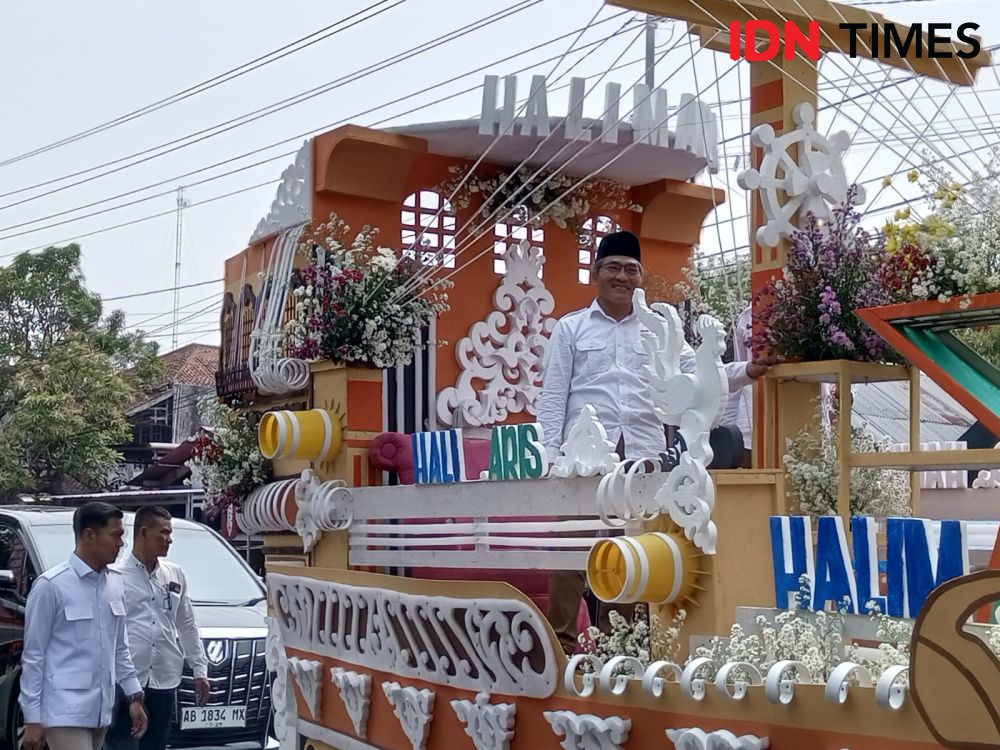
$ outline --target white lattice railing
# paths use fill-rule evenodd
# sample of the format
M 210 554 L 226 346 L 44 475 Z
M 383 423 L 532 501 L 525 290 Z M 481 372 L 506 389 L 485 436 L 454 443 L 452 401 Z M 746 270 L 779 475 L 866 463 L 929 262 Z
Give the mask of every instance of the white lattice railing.
M 352 504 L 355 522 L 350 526 L 349 552 L 351 565 L 370 566 L 457 568 L 485 567 L 509 569 L 585 569 L 589 549 L 612 530 L 600 520 L 596 500 L 599 478 L 574 478 L 527 481 L 473 482 L 448 485 L 354 488 Z M 636 491 L 654 492 L 664 475 L 639 478 Z

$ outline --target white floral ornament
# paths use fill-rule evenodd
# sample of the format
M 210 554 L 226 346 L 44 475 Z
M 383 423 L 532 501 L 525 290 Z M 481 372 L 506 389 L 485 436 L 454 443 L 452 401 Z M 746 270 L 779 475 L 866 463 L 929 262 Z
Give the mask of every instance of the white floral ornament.
M 544 711 L 544 717 L 550 724 L 555 734 L 565 738 L 559 744 L 565 750 L 622 750 L 627 741 L 631 726 L 631 720 L 615 716 L 604 718 L 589 714 L 579 714 L 569 711 Z
M 553 462 L 549 475 L 555 477 L 569 477 L 576 476 L 585 477 L 608 474 L 614 469 L 619 460 L 614 443 L 607 438 L 607 431 L 597 417 L 596 409 L 587 403 L 582 409 L 560 450 L 560 455 Z
M 412 686 L 402 687 L 399 683 L 388 681 L 382 683 L 382 689 L 414 750 L 424 750 L 431 726 L 435 696 L 434 692 L 428 689 L 418 689 Z
M 313 470 L 306 468 L 296 482 L 295 491 L 297 510 L 295 529 L 302 539 L 304 552 L 310 552 L 325 531 L 343 530 L 349 528 L 353 520 L 353 512 L 351 508 L 352 493 L 343 480 L 331 480 L 323 483 Z
M 815 109 L 812 104 L 805 102 L 794 107 L 792 114 L 795 128 L 778 137 L 770 124 L 759 125 L 751 134 L 752 145 L 763 149 L 764 155 L 759 169 L 749 169 L 738 175 L 738 184 L 745 190 L 759 190 L 761 202 L 767 222 L 758 228 L 756 241 L 763 246 L 776 247 L 783 238 L 790 238 L 797 228 L 791 221 L 797 211 L 801 217 L 810 212 L 824 220 L 832 220 L 832 207 L 843 203 L 847 197 L 848 187 L 842 157 L 850 145 L 850 136 L 844 131 L 837 132 L 828 138 L 818 133 L 814 127 Z M 859 186 L 853 200 L 854 205 L 861 205 L 865 199 L 865 191 Z M 799 163 L 791 157 L 790 149 L 798 144 Z M 783 191 L 789 199 L 783 204 L 778 196 Z
M 262 219 L 248 241 L 250 245 L 290 227 L 311 220 L 313 191 L 312 138 L 303 142 L 292 163 L 282 172 L 281 179 L 267 216 Z
M 718 730 L 711 732 L 706 732 L 699 728 L 681 728 L 679 729 L 667 729 L 665 733 L 674 744 L 677 750 L 765 750 L 769 745 L 769 738 L 750 735 L 737 736 L 727 730 Z
M 455 386 L 442 389 L 437 398 L 437 416 L 442 423 L 453 426 L 489 426 L 506 420 L 510 414 L 525 412 L 534 415 L 541 390 L 542 364 L 556 320 L 550 317 L 554 309 L 554 298 L 542 282 L 541 269 L 545 261 L 540 249 L 526 240 L 508 246 L 504 256 L 506 272 L 494 295 L 495 310 L 483 321 L 475 322 L 466 338 L 459 341 L 455 350 L 461 372 Z M 485 382 L 484 388 L 475 388 L 474 381 Z
M 476 695 L 475 703 L 465 700 L 455 700 L 450 703 L 459 720 L 465 725 L 465 732 L 473 740 L 476 750 L 508 750 L 514 735 L 514 725 L 517 705 L 505 703 L 491 704 L 489 694 L 480 692 Z
M 298 685 L 311 715 L 316 718 L 319 714 L 322 691 L 321 669 L 322 665 L 320 661 L 304 659 L 296 657 L 288 657 L 288 666 Z
M 267 635 L 265 645 L 265 661 L 268 671 L 276 675 L 271 684 L 271 703 L 273 710 L 273 725 L 274 735 L 279 744 L 279 750 L 298 750 L 297 719 L 297 706 L 292 689 L 288 681 L 289 665 L 281 635 L 281 631 L 278 621 L 272 617 L 266 617 Z
M 330 669 L 332 682 L 337 686 L 346 709 L 358 736 L 365 738 L 370 704 L 371 676 L 337 667 Z
M 661 302 L 648 307 L 643 289 L 634 291 L 633 304 L 639 319 L 646 329 L 642 333 L 642 342 L 650 361 L 645 368 L 649 374 L 651 391 L 657 415 L 665 424 L 677 425 L 687 450 L 656 495 L 657 504 L 703 552 L 714 555 L 718 529 L 710 518 L 715 500 L 714 483 L 706 468 L 713 458 L 709 437 L 712 428 L 722 418 L 729 393 L 728 378 L 721 361 L 725 346 L 725 332 L 720 322 L 710 316 L 702 315 L 696 324 L 702 341 L 695 353 L 695 373 L 686 373 L 681 370 L 681 354 L 686 345 L 682 324 L 675 307 Z

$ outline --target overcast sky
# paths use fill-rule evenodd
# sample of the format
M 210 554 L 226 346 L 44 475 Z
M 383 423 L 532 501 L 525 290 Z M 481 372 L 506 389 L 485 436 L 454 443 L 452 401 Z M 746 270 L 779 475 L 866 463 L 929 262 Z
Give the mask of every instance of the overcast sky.
M 0 228 L 0 264 L 14 252 L 78 238 L 84 250 L 84 269 L 90 286 L 105 298 L 173 286 L 176 188 L 186 184 L 185 197 L 193 204 L 264 182 L 268 185 L 184 211 L 182 284 L 221 278 L 223 259 L 240 251 L 268 207 L 289 156 L 194 187 L 191 183 L 295 150 L 301 142 L 271 144 L 345 121 L 365 125 L 431 122 L 477 116 L 480 91 L 452 95 L 482 83 L 483 72 L 369 114 L 359 113 L 577 29 L 602 10 L 577 47 L 611 36 L 605 43 L 571 54 L 556 73 L 591 76 L 605 72 L 616 58 L 636 63 L 608 75 L 626 91 L 643 76 L 643 44 L 638 17 L 592 0 L 548 0 L 377 73 L 158 158 L 67 189 L 58 189 L 121 165 L 108 163 L 182 138 L 324 84 L 516 4 L 512 1 L 407 0 L 371 19 L 237 79 L 107 131 L 0 168 Z M 0 102 L 0 163 L 12 159 L 196 85 L 368 7 L 375 0 L 271 2 L 256 0 L 175 0 L 169 3 L 117 0 L 98 2 L 34 0 L 0 5 Z M 951 89 L 937 83 L 907 84 L 884 92 L 893 110 L 864 98 L 842 109 L 834 127 L 847 130 L 858 142 L 848 160 L 848 176 L 873 179 L 920 161 L 918 138 L 930 118 L 939 137 L 924 133 L 962 176 L 983 163 L 983 144 L 1000 142 L 989 120 L 1000 111 L 1000 79 L 995 70 L 983 71 L 975 92 L 965 90 L 945 101 Z M 738 101 L 747 95 L 748 66 L 708 51 L 698 52 L 695 67 L 682 24 L 663 23 L 657 31 L 660 54 L 676 45 L 657 66 L 657 81 L 667 78 L 668 101 L 675 107 L 682 93 L 704 90 L 702 98 L 721 114 L 727 167 L 733 168 L 745 148 L 738 136 L 747 128 Z M 870 6 L 899 21 L 978 21 L 985 45 L 1000 42 L 987 11 L 989 0 L 929 0 Z M 167 325 L 158 339 L 167 349 L 172 292 L 113 303 L 148 330 Z M 502 75 L 522 69 L 522 91 L 533 73 L 549 74 L 553 63 L 539 63 L 568 49 L 572 36 L 485 71 Z M 707 227 L 703 242 L 708 252 L 746 244 L 745 220 Z M 215 310 L 182 322 L 180 342 L 217 343 Z M 182 317 L 196 313 L 221 297 L 216 285 L 181 291 Z M 870 91 L 876 86 L 859 79 L 821 92 L 820 105 Z M 730 206 L 742 217 L 746 200 L 732 173 L 717 176 L 717 185 L 730 188 Z M 853 72 L 852 61 L 834 56 L 823 62 L 823 77 L 843 80 Z M 182 179 L 178 176 L 257 149 L 259 154 Z M 169 215 L 87 237 L 81 235 L 159 213 Z M 170 194 L 88 218 L 78 216 L 158 194 Z M 883 85 L 886 69 L 865 65 L 860 71 Z M 565 114 L 565 102 L 557 93 L 549 102 L 552 115 Z M 588 99 L 587 115 L 598 115 L 604 95 Z M 902 199 L 892 189 L 879 197 L 876 208 Z M 124 193 L 129 196 L 78 211 L 72 209 Z M 820 114 L 820 131 L 830 127 L 830 110 Z M 406 115 L 408 110 L 444 97 L 445 101 Z M 65 180 L 67 175 L 102 165 L 109 166 Z M 869 188 L 869 198 L 880 191 L 877 182 Z M 909 186 L 899 185 L 907 198 L 914 193 Z

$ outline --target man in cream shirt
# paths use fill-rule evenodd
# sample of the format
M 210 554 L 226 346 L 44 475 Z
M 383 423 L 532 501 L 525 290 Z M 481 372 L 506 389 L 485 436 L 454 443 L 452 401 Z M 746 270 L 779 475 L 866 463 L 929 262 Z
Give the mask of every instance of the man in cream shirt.
M 107 739 L 109 750 L 162 750 L 166 745 L 175 704 L 176 690 L 180 683 L 185 660 L 192 666 L 199 705 L 208 701 L 210 685 L 207 676 L 207 663 L 183 572 L 180 567 L 164 559 L 171 545 L 172 523 L 169 511 L 157 506 L 144 506 L 135 513 L 132 553 L 115 567 L 124 575 L 127 624 L 132 655 L 140 682 L 145 688 L 145 706 L 150 718 L 148 732 L 139 741 L 132 736 L 127 723 L 124 706 L 120 704 Z
M 555 458 L 584 406 L 590 404 L 622 459 L 657 458 L 667 449 L 664 428 L 655 413 L 647 372 L 643 366 L 648 360 L 639 335 L 643 327 L 631 307 L 634 290 L 642 285 L 644 274 L 638 237 L 623 230 L 604 237 L 599 244 L 592 276 L 597 288 L 597 297 L 589 307 L 566 315 L 555 325 L 547 351 L 538 416 L 550 460 Z M 586 577 L 583 571 L 554 571 L 550 576 L 549 619 L 564 649 L 570 654 L 577 646 L 577 615 Z M 725 366 L 732 392 L 744 387 L 767 372 L 767 366 L 736 361 Z M 681 353 L 681 369 L 687 372 L 695 371 L 695 352 L 687 345 Z M 608 607 L 602 607 L 598 625 L 606 631 Z

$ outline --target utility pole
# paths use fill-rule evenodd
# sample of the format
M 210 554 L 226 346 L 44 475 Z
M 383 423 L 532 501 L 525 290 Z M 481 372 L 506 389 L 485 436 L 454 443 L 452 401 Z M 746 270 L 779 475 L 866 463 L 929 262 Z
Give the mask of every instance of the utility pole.
M 182 244 L 183 210 L 189 204 L 183 197 L 183 187 L 179 187 L 177 191 L 176 234 L 175 263 L 174 289 L 172 327 L 172 341 L 171 350 L 176 349 L 178 340 L 178 321 L 180 292 Z
M 656 16 L 651 15 L 647 15 L 645 22 L 645 62 L 646 66 L 645 83 L 652 93 L 655 81 L 654 68 L 656 39 L 655 41 Z

